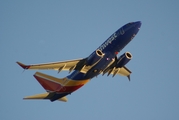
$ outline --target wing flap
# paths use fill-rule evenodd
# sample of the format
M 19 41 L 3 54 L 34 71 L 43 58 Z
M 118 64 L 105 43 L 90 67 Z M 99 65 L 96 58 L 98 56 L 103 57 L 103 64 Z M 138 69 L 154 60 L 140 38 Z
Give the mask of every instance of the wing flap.
M 122 76 L 128 76 L 132 73 L 128 68 L 124 66 L 125 67 L 120 68 L 120 69 L 117 74 L 121 75 Z
M 106 73 L 108 73 L 108 77 L 111 73 L 113 76 L 114 77 L 117 73 L 119 75 L 128 77 L 128 78 L 130 82 L 130 74 L 132 73 L 128 68 L 124 66 L 125 67 L 119 68 L 113 68 L 108 70 L 107 72 L 103 73 L 103 75 Z

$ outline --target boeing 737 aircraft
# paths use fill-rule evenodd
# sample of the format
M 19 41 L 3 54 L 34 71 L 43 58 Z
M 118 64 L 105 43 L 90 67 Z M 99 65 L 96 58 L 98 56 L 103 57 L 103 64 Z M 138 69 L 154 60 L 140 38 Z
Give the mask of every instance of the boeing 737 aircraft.
M 141 24 L 141 21 L 133 22 L 127 24 L 123 26 L 111 35 L 106 41 L 87 57 L 83 59 L 79 59 L 66 61 L 48 63 L 40 64 L 26 65 L 19 62 L 16 62 L 24 69 L 45 70 L 49 69 L 56 70 L 59 72 L 63 70 L 67 70 L 73 73 L 61 79 L 57 78 L 38 72 L 37 72 L 33 75 L 46 91 L 46 93 L 25 97 L 24 99 L 48 99 L 53 102 L 53 101 L 58 100 L 63 101 L 67 101 L 66 95 L 70 94 L 78 89 L 87 83 L 91 79 L 96 76 L 100 74 L 104 75 L 105 74 L 109 75 L 112 74 L 113 78 L 116 74 L 120 75 L 125 76 L 130 80 L 130 76 L 131 72 L 125 65 L 132 59 L 132 55 L 130 52 L 126 52 L 117 58 L 117 54 L 133 39 L 140 29 Z

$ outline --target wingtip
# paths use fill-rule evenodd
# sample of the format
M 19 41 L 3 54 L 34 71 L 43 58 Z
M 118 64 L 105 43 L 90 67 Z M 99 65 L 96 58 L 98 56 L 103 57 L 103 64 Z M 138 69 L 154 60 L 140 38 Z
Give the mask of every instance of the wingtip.
M 130 75 L 127 76 L 129 81 L 130 81 Z
M 64 102 L 68 102 L 68 99 L 65 97 L 63 97 L 57 100 Z
M 24 97 L 23 100 L 27 100 L 29 98 Z
M 24 64 L 19 62 L 15 62 L 24 69 L 28 69 L 30 66 Z

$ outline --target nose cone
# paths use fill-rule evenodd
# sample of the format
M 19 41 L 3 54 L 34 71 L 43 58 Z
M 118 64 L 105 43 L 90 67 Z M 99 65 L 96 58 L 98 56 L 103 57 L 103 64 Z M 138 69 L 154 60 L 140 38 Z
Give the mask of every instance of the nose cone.
M 142 21 L 138 21 L 133 23 L 133 27 L 131 29 L 133 32 L 133 34 L 137 34 L 140 29 L 142 23 L 140 22 Z
M 142 23 L 140 22 L 142 21 L 138 21 L 134 23 L 137 28 L 139 29 L 140 28 Z

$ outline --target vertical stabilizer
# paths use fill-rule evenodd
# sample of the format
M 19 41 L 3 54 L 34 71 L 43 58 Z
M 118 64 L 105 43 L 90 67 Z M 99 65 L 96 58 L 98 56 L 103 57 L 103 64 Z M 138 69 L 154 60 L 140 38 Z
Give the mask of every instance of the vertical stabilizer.
M 59 79 L 45 74 L 38 72 L 37 71 L 34 75 L 34 76 L 37 80 L 42 86 L 46 91 L 56 91 L 62 88 L 63 83 L 63 79 Z

